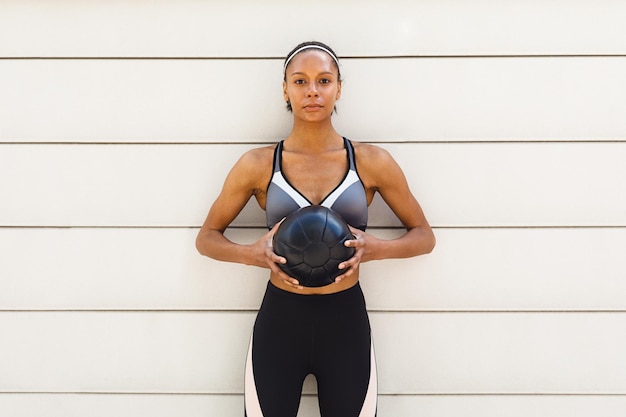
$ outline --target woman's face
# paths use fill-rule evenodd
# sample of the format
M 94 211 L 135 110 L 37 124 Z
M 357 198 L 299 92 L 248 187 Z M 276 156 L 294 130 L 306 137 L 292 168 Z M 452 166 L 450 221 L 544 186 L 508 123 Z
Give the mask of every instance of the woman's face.
M 286 69 L 285 79 L 283 86 L 284 98 L 290 102 L 294 113 L 294 117 L 309 121 L 320 121 L 330 117 L 334 109 L 336 101 L 340 98 L 341 86 L 335 61 L 324 51 L 312 49 L 300 53 L 293 57 Z

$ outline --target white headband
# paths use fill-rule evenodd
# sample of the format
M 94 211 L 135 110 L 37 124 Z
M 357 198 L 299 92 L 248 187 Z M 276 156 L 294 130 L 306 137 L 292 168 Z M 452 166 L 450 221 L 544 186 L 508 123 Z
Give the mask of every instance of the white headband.
M 317 49 L 321 50 L 325 52 L 332 57 L 338 68 L 339 64 L 338 60 L 332 52 L 326 48 L 323 47 L 318 45 L 307 45 L 300 48 L 295 51 L 289 56 L 285 62 L 283 72 L 285 73 L 288 65 L 295 55 L 307 49 Z

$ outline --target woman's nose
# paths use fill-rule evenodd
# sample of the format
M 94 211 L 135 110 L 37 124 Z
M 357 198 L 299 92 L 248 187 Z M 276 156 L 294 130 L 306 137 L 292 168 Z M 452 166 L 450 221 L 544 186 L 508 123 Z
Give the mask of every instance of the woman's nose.
M 316 87 L 314 83 L 310 83 L 312 84 L 309 84 L 309 88 L 307 92 L 307 96 L 310 97 L 315 97 L 319 96 L 319 94 Z

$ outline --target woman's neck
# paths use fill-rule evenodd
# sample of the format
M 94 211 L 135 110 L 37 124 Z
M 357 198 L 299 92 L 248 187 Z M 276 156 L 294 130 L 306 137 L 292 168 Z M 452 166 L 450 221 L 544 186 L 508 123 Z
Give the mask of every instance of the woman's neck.
M 290 134 L 285 140 L 288 147 L 292 150 L 296 151 L 300 149 L 306 149 L 309 151 L 324 151 L 330 148 L 343 147 L 343 142 L 342 138 L 335 130 L 331 123 L 313 123 L 302 122 L 295 123 Z

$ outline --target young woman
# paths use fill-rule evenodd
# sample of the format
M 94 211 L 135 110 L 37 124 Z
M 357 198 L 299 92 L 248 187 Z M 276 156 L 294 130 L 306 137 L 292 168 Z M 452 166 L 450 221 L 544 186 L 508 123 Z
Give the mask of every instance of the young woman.
M 376 415 L 377 393 L 376 369 L 368 317 L 359 282 L 360 263 L 374 260 L 410 257 L 428 253 L 434 248 L 435 238 L 419 204 L 410 191 L 403 172 L 388 152 L 379 147 L 350 141 L 335 131 L 331 120 L 336 101 L 340 99 L 342 83 L 338 58 L 331 48 L 321 42 L 307 42 L 297 46 L 287 55 L 284 65 L 283 95 L 289 109 L 293 114 L 293 127 L 289 136 L 277 144 L 252 150 L 244 154 L 232 168 L 198 235 L 196 245 L 200 253 L 215 259 L 269 268 L 269 282 L 255 323 L 247 360 L 245 380 L 245 408 L 247 417 L 295 417 L 299 406 L 303 382 L 308 373 L 316 376 L 320 411 L 322 417 L 372 417 Z M 303 287 L 295 277 L 288 276 L 276 265 L 287 261 L 272 251 L 272 236 L 283 218 L 301 206 L 322 204 L 340 213 L 350 225 L 355 238 L 345 244 L 355 248 L 355 256 L 339 265 L 345 272 L 331 284 L 320 287 Z M 253 244 L 238 244 L 227 239 L 223 233 L 253 195 L 266 214 L 269 231 Z M 382 240 L 366 232 L 368 207 L 377 191 L 406 228 L 406 233 L 394 240 Z

